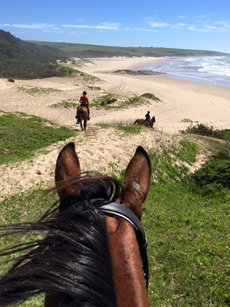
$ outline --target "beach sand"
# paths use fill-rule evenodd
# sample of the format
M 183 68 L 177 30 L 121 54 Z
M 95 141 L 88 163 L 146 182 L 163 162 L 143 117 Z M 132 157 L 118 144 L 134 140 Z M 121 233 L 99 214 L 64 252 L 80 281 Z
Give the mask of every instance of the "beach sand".
M 182 137 L 179 132 L 191 124 L 202 123 L 218 129 L 230 128 L 230 88 L 214 86 L 206 84 L 174 79 L 168 75 L 146 76 L 140 75 L 136 76 L 113 73 L 115 70 L 122 69 L 138 70 L 145 66 L 164 61 L 164 58 L 146 58 L 112 58 L 92 59 L 82 67 L 77 69 L 101 79 L 90 83 L 78 77 L 66 78 L 51 78 L 35 80 L 16 80 L 14 84 L 4 79 L 0 79 L 0 111 L 7 112 L 23 112 L 27 114 L 39 116 L 61 125 L 77 130 L 76 136 L 68 141 L 75 141 L 77 151 L 83 171 L 94 170 L 109 174 L 118 172 L 126 167 L 128 162 L 134 153 L 137 146 L 142 145 L 147 151 L 159 149 L 177 142 Z M 37 153 L 35 158 L 20 163 L 0 166 L 1 177 L 0 194 L 0 199 L 15 193 L 39 186 L 45 187 L 53 185 L 54 169 L 58 152 L 67 141 L 50 146 L 45 153 Z M 76 125 L 74 109 L 54 108 L 50 106 L 61 102 L 73 100 L 78 101 L 84 89 L 88 92 L 89 101 L 108 93 L 120 95 L 128 98 L 141 95 L 145 93 L 151 93 L 159 98 L 160 102 L 153 102 L 149 105 L 144 105 L 117 110 L 97 110 L 91 107 L 91 119 L 88 123 L 87 130 L 87 135 L 79 129 L 79 125 Z M 127 123 L 132 123 L 139 118 L 143 118 L 148 110 L 152 116 L 156 116 L 155 128 L 137 135 L 126 136 L 113 128 L 105 129 L 100 128 L 97 124 L 122 122 Z M 200 154 L 200 159 L 193 168 L 197 168 L 205 159 L 205 155 Z M 38 89 L 32 93 L 27 92 L 33 88 Z

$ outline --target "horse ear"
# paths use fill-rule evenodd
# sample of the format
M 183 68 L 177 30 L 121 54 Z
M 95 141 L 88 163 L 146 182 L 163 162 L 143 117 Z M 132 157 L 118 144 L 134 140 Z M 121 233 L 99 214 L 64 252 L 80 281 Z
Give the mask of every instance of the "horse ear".
M 147 196 L 150 187 L 151 173 L 151 164 L 148 155 L 144 149 L 140 145 L 137 149 L 126 170 L 125 178 L 123 186 L 124 191 L 123 204 L 133 211 L 139 219 L 141 219 L 142 213 L 142 204 Z
M 55 173 L 55 179 L 56 185 L 57 187 L 59 182 L 65 182 L 81 173 L 81 170 L 79 160 L 75 151 L 75 146 L 73 142 L 69 142 L 61 151 L 57 159 Z M 59 196 L 61 196 L 60 193 L 61 193 L 60 191 Z

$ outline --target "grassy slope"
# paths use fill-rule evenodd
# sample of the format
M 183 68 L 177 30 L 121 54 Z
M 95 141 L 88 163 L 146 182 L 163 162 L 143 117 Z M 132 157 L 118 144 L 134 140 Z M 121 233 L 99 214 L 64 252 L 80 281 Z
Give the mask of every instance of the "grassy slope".
M 19 113 L 12 114 L 10 113 L 6 113 L 1 116 L 0 137 L 0 164 L 7 163 L 24 160 L 32 156 L 36 150 L 41 149 L 49 145 L 65 139 L 70 137 L 74 135 L 73 131 L 64 127 L 57 127 L 50 122 L 35 116 L 30 116 L 25 114 Z
M 89 57 L 103 57 L 122 56 L 126 56 L 130 57 L 135 56 L 151 56 L 155 57 L 166 56 L 181 56 L 204 55 L 219 55 L 224 54 L 219 52 L 202 50 L 196 50 L 169 48 L 140 47 L 116 47 L 110 46 L 90 45 L 84 44 L 62 43 L 44 42 L 34 41 L 30 41 L 38 45 L 46 45 L 50 47 L 58 49 L 65 52 L 71 56 L 82 57 L 80 58 Z
M 15 37 L 8 32 L 0 30 L 0 77 L 10 78 L 8 77 L 17 78 L 28 79 L 37 78 L 41 78 L 53 76 L 64 76 L 66 73 L 66 68 L 64 69 L 56 63 L 56 59 L 62 59 L 60 60 L 65 61 L 67 57 L 64 52 L 54 48 L 47 46 L 33 44 L 19 39 Z
M 208 197 L 191 190 L 186 178 L 188 171 L 184 163 L 192 164 L 195 160 L 196 154 L 200 149 L 200 145 L 189 141 L 186 136 L 178 148 L 164 148 L 162 153 L 151 152 L 150 156 L 154 175 L 152 181 L 149 194 L 144 205 L 142 222 L 148 239 L 148 253 L 150 269 L 150 280 L 149 295 L 152 306 L 228 306 L 230 302 L 229 289 L 230 275 L 229 256 L 230 222 L 229 218 L 230 204 L 230 193 L 228 189 L 222 193 Z M 42 190 L 35 190 L 25 194 L 16 195 L 7 199 L 0 203 L 2 215 L 1 222 L 13 222 L 35 220 L 57 199 L 51 193 L 41 198 Z M 43 296 L 39 296 L 31 299 L 21 306 L 42 306 Z M 220 147 L 218 141 L 215 146 Z M 123 130 L 129 132 L 128 128 Z M 123 171 L 120 178 L 123 178 Z

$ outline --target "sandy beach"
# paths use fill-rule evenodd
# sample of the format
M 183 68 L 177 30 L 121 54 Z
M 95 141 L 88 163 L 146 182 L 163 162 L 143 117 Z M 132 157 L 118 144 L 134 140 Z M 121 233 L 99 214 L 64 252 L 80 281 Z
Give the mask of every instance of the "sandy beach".
M 230 88 L 174 79 L 167 75 L 147 76 L 134 76 L 114 73 L 115 70 L 122 69 L 138 70 L 145 66 L 165 60 L 162 58 L 102 58 L 100 59 L 92 59 L 81 68 L 70 65 L 72 67 L 99 78 L 91 84 L 77 77 L 67 78 L 53 78 L 34 80 L 16 80 L 13 84 L 4 79 L 0 79 L 0 111 L 7 112 L 23 112 L 27 114 L 39 116 L 60 125 L 66 126 L 77 131 L 76 136 L 70 140 L 75 142 L 83 171 L 90 170 L 95 170 L 105 173 L 115 173 L 126 167 L 137 146 L 141 145 L 147 150 L 155 149 L 177 142 L 182 137 L 179 132 L 191 124 L 202 123 L 218 129 L 230 128 Z M 7 195 L 26 190 L 32 187 L 40 185 L 44 186 L 53 185 L 54 167 L 58 153 L 64 142 L 50 146 L 46 153 L 37 153 L 35 158 L 13 165 L 0 165 L 1 179 L 0 196 L 2 200 Z M 89 101 L 108 93 L 120 95 L 128 98 L 141 95 L 145 93 L 151 93 L 160 98 L 159 102 L 153 102 L 149 105 L 143 105 L 117 110 L 97 110 L 91 107 L 91 119 L 88 123 L 87 130 L 87 136 L 79 128 L 75 120 L 75 109 L 57 108 L 50 107 L 63 101 L 78 100 L 83 90 L 88 92 Z M 132 136 L 126 136 L 122 133 L 112 128 L 102 129 L 96 124 L 121 122 L 132 123 L 139 118 L 143 118 L 148 110 L 152 116 L 156 116 L 155 128 L 143 133 Z M 200 162 L 205 158 L 201 155 L 199 163 L 193 167 L 198 167 Z M 32 94 L 29 89 L 38 89 Z

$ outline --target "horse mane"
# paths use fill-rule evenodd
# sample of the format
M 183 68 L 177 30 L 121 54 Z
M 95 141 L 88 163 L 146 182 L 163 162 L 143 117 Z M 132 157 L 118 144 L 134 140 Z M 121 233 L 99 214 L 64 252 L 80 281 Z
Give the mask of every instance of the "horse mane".
M 2 237 L 13 234 L 31 234 L 42 235 L 43 237 L 32 242 L 19 244 L 1 251 L 0 256 L 11 255 L 19 252 L 24 254 L 16 257 L 16 261 L 11 268 L 0 280 L 0 306 L 7 306 L 25 301 L 29 297 L 42 292 L 59 293 L 61 298 L 58 306 L 78 306 L 87 307 L 92 306 L 109 307 L 116 306 L 109 250 L 107 239 L 105 220 L 104 215 L 91 204 L 89 200 L 98 198 L 115 199 L 121 194 L 121 187 L 119 182 L 113 178 L 99 175 L 91 176 L 87 174 L 74 179 L 67 183 L 58 185 L 58 189 L 65 187 L 77 189 L 77 193 L 66 197 L 51 210 L 46 213 L 39 222 L 4 226 L 0 228 L 3 232 Z

